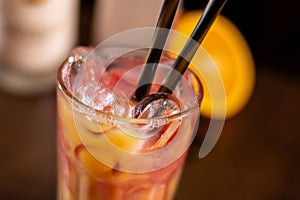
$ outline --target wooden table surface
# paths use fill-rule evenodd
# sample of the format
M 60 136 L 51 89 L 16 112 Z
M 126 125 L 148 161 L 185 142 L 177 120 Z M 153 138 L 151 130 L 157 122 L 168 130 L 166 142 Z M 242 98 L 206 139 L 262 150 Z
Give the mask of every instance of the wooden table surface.
M 292 79 L 279 73 L 273 73 L 269 70 L 257 70 L 257 79 L 255 91 L 253 97 L 241 114 L 226 121 L 220 139 L 211 153 L 203 159 L 199 159 L 197 155 L 200 148 L 200 142 L 199 138 L 195 140 L 191 148 L 180 185 L 175 200 L 194 200 L 202 199 L 217 200 L 221 199 L 240 200 L 269 200 L 300 199 L 300 84 L 300 80 Z M 7 200 L 49 200 L 55 199 L 56 185 L 56 109 L 55 94 L 54 90 L 39 97 L 29 98 L 20 98 L 0 92 L 0 101 L 0 199 Z M 205 125 L 209 120 L 204 118 L 201 123 Z M 199 133 L 201 134 L 202 127 L 200 124 Z

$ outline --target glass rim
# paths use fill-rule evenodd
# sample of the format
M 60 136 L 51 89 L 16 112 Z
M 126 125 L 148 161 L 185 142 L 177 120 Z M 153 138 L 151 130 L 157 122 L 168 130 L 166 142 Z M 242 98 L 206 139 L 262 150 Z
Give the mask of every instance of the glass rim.
M 86 104 L 76 97 L 71 90 L 67 87 L 65 82 L 63 79 L 63 69 L 68 66 L 68 59 L 70 56 L 59 66 L 57 73 L 57 87 L 63 94 L 65 100 L 70 101 L 72 108 L 74 102 L 78 106 L 83 109 L 77 110 L 77 112 L 87 115 L 91 113 L 91 110 L 97 116 L 105 117 L 105 119 L 110 119 L 114 123 L 118 122 L 121 123 L 128 123 L 128 122 L 137 124 L 141 124 L 158 123 L 158 124 L 163 123 L 162 125 L 168 124 L 169 122 L 180 119 L 187 115 L 195 109 L 198 109 L 198 113 L 199 111 L 201 102 L 203 94 L 203 87 L 199 79 L 193 71 L 188 69 L 187 71 L 193 75 L 196 79 L 198 90 L 198 94 L 193 86 L 193 89 L 196 97 L 194 103 L 190 104 L 187 108 L 178 110 L 180 111 L 166 116 L 161 116 L 150 118 L 141 118 L 125 117 L 116 115 L 99 110 L 91 106 Z M 93 118 L 94 121 L 98 122 L 98 121 Z M 88 112 L 83 112 L 85 110 Z M 161 125 L 157 126 L 160 127 Z

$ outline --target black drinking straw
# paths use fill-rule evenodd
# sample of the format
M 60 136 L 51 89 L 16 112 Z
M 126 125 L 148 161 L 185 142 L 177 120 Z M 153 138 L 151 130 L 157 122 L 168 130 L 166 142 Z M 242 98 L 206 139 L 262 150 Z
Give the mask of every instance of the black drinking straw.
M 136 90 L 134 96 L 133 94 L 133 99 L 138 100 L 138 101 L 148 95 L 150 90 L 151 86 L 162 52 L 164 46 L 170 29 L 175 15 L 179 0 L 165 0 L 157 23 L 152 43 L 152 47 L 149 51 L 147 60 L 141 76 Z
M 210 0 L 196 26 L 187 42 L 172 66 L 172 69 L 165 78 L 158 92 L 172 93 L 176 86 L 177 85 L 192 59 L 201 43 L 205 37 L 208 31 L 216 18 L 224 6 L 227 0 Z

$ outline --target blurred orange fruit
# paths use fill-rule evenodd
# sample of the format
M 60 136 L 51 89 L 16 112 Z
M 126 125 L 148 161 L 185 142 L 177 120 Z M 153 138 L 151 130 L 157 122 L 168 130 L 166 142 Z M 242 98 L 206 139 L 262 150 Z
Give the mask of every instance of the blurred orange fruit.
M 222 15 L 219 15 L 204 39 L 202 46 L 215 64 L 216 67 L 219 72 L 218 74 L 223 82 L 226 96 L 222 98 L 215 100 L 215 104 L 224 103 L 220 101 L 226 101 L 225 109 L 226 113 L 225 117 L 228 118 L 238 114 L 245 106 L 251 97 L 255 83 L 255 68 L 253 58 L 247 42 L 237 27 L 228 19 Z M 212 103 L 211 96 L 208 90 L 208 85 L 206 85 L 204 79 L 201 74 L 201 66 L 190 66 L 191 68 L 202 81 L 204 92 L 204 97 L 201 106 L 200 112 L 203 116 L 217 118 L 224 116 L 224 110 L 216 108 L 212 113 Z M 174 30 L 189 36 L 196 25 L 202 13 L 201 9 L 196 11 L 191 11 L 183 13 L 174 23 Z M 171 45 L 176 46 L 175 48 L 181 48 L 185 42 L 175 37 L 171 41 Z M 215 88 L 209 88 L 210 91 Z

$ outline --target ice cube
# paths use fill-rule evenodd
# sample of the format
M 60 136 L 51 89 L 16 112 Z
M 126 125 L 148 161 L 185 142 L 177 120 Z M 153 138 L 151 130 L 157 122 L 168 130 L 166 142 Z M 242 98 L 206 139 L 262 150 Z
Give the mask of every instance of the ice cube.
M 180 112 L 180 102 L 176 97 L 166 93 L 157 93 L 149 95 L 145 98 L 136 106 L 134 115 L 139 118 L 148 119 L 156 118 L 160 116 L 170 116 L 176 114 Z
M 166 125 L 170 123 L 169 117 L 181 113 L 181 106 L 179 101 L 176 97 L 169 94 L 163 93 L 156 93 L 148 96 L 138 104 L 138 106 L 131 109 L 131 116 L 138 119 L 136 122 L 132 121 L 133 122 L 128 121 L 120 122 L 117 125 L 123 132 L 133 137 L 143 139 L 147 139 L 155 137 L 155 135 L 160 134 L 160 130 Z M 136 117 L 136 109 L 137 108 L 139 113 Z
M 103 111 L 110 114 L 113 112 L 115 102 L 115 98 L 113 92 L 105 85 L 100 82 L 92 81 L 94 82 L 89 82 L 85 84 L 80 87 L 79 86 L 75 92 L 75 93 L 78 99 L 83 103 L 89 106 L 94 109 L 98 110 L 99 111 Z

